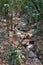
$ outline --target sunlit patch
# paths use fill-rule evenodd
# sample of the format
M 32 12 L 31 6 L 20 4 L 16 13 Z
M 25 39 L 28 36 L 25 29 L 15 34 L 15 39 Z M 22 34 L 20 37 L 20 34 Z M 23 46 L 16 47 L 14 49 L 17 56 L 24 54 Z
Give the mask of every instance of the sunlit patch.
M 27 47 L 27 50 L 34 48 L 33 47 L 32 43 L 31 45 L 30 43 Z

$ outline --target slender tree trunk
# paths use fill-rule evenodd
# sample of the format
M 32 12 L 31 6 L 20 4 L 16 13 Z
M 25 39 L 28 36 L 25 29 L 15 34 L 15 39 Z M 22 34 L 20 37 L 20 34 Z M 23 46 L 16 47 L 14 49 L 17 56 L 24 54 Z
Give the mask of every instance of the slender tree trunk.
M 41 14 L 40 13 L 39 19 L 41 24 L 40 25 L 40 29 L 42 32 L 43 28 L 43 15 Z
M 5 11 L 5 15 L 7 27 L 8 38 L 9 36 L 9 19 L 8 10 L 6 6 Z
M 13 14 L 11 12 L 11 31 L 13 31 L 13 24 L 12 20 Z
M 9 19 L 8 10 L 8 6 L 5 6 L 5 15 L 7 27 L 8 38 L 9 36 Z M 4 4 L 8 4 L 8 0 L 6 0 L 6 3 Z
M 9 36 L 9 19 L 8 18 L 10 17 L 6 16 L 6 20 L 7 28 L 8 38 Z

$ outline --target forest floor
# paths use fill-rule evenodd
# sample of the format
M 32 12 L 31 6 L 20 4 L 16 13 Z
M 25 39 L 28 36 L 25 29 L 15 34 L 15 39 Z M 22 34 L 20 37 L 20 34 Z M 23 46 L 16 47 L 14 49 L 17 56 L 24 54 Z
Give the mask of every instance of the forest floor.
M 18 45 L 19 44 L 18 41 L 20 41 L 25 36 L 25 32 L 19 31 L 19 30 L 17 30 L 17 28 L 18 26 L 15 28 L 15 32 L 16 32 L 17 36 L 14 35 L 16 37 L 11 37 L 9 36 L 9 39 L 7 35 L 7 32 L 5 27 L 2 26 L 7 25 L 5 23 L 0 22 L 0 65 L 9 65 L 7 63 L 5 60 L 3 60 L 3 54 L 7 52 L 7 50 L 9 50 L 9 49 L 11 46 Z M 37 58 L 37 55 L 33 51 L 30 50 L 30 51 L 27 50 L 25 51 L 25 62 L 24 62 L 24 65 L 43 65 L 39 59 Z M 19 25 L 25 25 L 26 23 L 24 23 L 23 22 L 22 23 L 19 21 L 19 23 L 18 23 Z M 25 39 L 25 42 L 27 42 L 28 43 L 29 39 Z M 18 34 L 20 34 L 19 36 Z M 18 21 L 17 21 L 16 24 Z M 20 37 L 20 36 L 22 36 Z M 21 38 L 21 37 L 23 37 Z M 11 40 L 9 41 L 9 40 Z M 21 33 L 22 33 L 22 34 Z

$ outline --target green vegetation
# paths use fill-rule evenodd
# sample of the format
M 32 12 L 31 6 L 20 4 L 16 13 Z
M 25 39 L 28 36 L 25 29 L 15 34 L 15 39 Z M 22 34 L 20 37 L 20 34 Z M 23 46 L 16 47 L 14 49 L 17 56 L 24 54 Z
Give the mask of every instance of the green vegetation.
M 10 21 L 11 25 L 10 23 L 11 27 L 11 31 L 13 31 L 13 15 L 15 12 L 15 18 L 16 16 L 21 17 L 19 16 L 23 17 L 24 14 L 27 15 L 25 19 L 25 15 L 24 18 L 25 20 L 26 18 L 26 23 L 28 20 L 28 27 L 30 23 L 31 26 L 31 24 L 36 23 L 37 23 L 36 26 L 37 28 L 36 29 L 32 28 L 29 29 L 34 29 L 34 30 L 32 33 L 33 35 L 39 32 L 40 30 L 42 33 L 43 29 L 43 0 L 0 0 L 0 16 L 4 16 L 5 16 L 7 26 L 7 30 L 8 36 L 9 38 L 9 19 Z M 18 47 L 14 46 L 16 47 L 11 47 L 10 50 L 9 49 L 5 55 L 7 58 L 8 56 L 9 65 L 13 65 L 13 63 L 15 63 L 19 62 L 19 64 L 18 65 L 23 65 L 22 62 L 23 62 L 22 57 L 23 56 L 22 47 Z M 4 39 L 4 32 L 2 35 Z M 38 21 L 39 23 L 40 21 L 40 27 L 39 25 Z M 1 17 L 0 21 L 2 19 Z M 18 53 L 17 51 L 18 49 Z M 20 61 L 21 59 L 21 63 Z M 18 64 L 14 64 L 16 65 Z M 10 14 L 11 14 L 11 15 L 10 16 Z M 19 15 L 18 16 L 18 14 L 19 14 Z M 14 20 L 14 22 L 15 22 L 15 21 Z M 4 18 L 4 17 L 3 17 L 3 18 Z
M 17 62 L 19 62 L 18 65 L 23 65 L 23 61 L 22 58 L 23 60 L 22 55 L 23 57 L 24 53 L 21 49 L 23 48 L 21 47 L 11 47 L 7 52 L 7 53 L 3 55 L 5 55 L 4 58 L 8 58 L 8 61 L 9 65 L 15 64 L 16 65 L 17 65 Z

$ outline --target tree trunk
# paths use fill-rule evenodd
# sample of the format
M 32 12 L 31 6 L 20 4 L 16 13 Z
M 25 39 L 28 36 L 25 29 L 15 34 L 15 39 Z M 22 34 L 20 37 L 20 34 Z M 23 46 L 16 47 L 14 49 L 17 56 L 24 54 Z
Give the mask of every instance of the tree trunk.
M 8 38 L 9 36 L 9 17 L 8 12 L 8 8 L 6 6 L 5 11 L 5 15 L 7 27 Z
M 42 31 L 43 29 L 43 18 L 42 14 L 39 15 L 40 27 L 40 31 Z
M 11 31 L 13 31 L 13 24 L 12 20 L 13 14 L 11 12 Z

